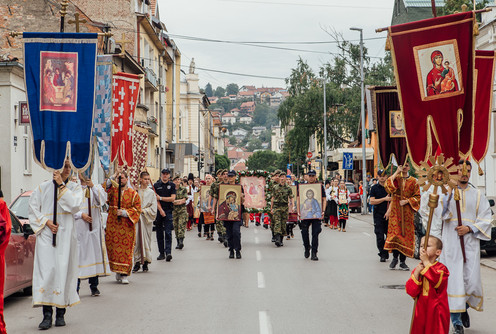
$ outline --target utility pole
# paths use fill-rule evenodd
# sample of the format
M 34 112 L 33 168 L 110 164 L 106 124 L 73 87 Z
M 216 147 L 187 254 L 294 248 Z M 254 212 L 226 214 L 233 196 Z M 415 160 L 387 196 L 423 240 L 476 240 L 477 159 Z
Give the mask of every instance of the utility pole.
M 366 176 L 367 172 L 366 163 L 366 152 L 365 129 L 365 119 L 364 96 L 364 80 L 363 57 L 363 29 L 361 28 L 352 27 L 350 30 L 360 32 L 360 60 L 361 82 L 361 120 L 362 142 L 362 172 L 363 192 L 362 209 L 361 211 L 362 215 L 367 214 L 366 197 L 367 199 L 367 183 Z
M 324 161 L 324 166 L 323 177 L 324 185 L 327 178 L 327 168 L 328 164 L 327 153 L 327 116 L 326 95 L 326 80 L 324 75 L 323 81 L 323 85 L 324 113 L 324 150 L 323 148 L 324 154 L 323 153 Z

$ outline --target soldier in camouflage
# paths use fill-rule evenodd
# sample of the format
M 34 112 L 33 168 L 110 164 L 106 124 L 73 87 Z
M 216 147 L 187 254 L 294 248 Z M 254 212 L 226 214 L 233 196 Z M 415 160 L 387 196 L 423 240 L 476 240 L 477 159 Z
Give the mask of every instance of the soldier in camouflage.
M 286 183 L 285 172 L 278 172 L 278 178 L 279 184 L 274 185 L 273 189 L 271 205 L 271 211 L 273 215 L 273 219 L 272 223 L 275 236 L 275 245 L 278 247 L 283 246 L 283 237 L 286 233 L 286 224 L 288 219 L 289 213 L 289 199 L 294 197 L 290 187 Z
M 275 193 L 274 192 L 275 187 L 279 184 L 279 176 L 281 172 L 281 170 L 276 170 L 272 175 L 271 179 L 269 182 L 269 187 L 268 189 L 271 194 Z M 276 241 L 274 229 L 274 216 L 272 211 L 268 213 L 268 215 L 270 219 L 270 225 L 272 236 L 272 242 Z
M 181 183 L 183 183 L 182 179 L 178 176 L 176 176 L 173 181 L 176 186 L 176 198 L 173 203 L 173 225 L 177 241 L 176 249 L 183 249 L 184 245 L 184 241 L 186 226 L 188 218 L 187 210 L 185 205 L 188 195 L 188 191 L 186 187 Z
M 216 215 L 215 211 L 217 206 L 217 202 L 219 197 L 219 185 L 222 183 L 227 183 L 227 169 L 222 169 L 217 172 L 217 179 L 211 186 L 210 196 L 214 199 L 213 206 L 211 209 L 212 214 Z M 218 241 L 224 244 L 225 247 L 228 247 L 225 228 L 222 221 L 216 220 L 215 222 L 218 235 Z

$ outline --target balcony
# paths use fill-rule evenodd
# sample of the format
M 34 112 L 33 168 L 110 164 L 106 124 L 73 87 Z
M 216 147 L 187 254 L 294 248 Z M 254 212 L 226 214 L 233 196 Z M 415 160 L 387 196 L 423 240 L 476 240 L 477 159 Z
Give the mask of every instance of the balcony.
M 148 116 L 147 120 L 147 124 L 150 128 L 150 131 L 154 133 L 156 135 L 158 135 L 158 123 L 157 119 L 153 116 Z
M 145 67 L 145 86 L 154 90 L 154 91 L 158 91 L 158 80 L 157 76 L 153 70 L 147 67 Z

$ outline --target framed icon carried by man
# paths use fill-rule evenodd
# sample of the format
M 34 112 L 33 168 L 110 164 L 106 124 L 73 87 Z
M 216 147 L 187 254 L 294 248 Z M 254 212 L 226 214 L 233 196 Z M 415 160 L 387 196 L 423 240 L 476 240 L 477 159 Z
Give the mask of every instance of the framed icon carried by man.
M 209 212 L 208 207 L 209 207 L 208 203 L 210 195 L 210 187 L 212 186 L 202 185 L 200 188 L 200 212 L 206 213 L 204 212 Z M 213 204 L 213 198 L 211 199 L 210 208 L 211 208 Z
M 245 199 L 245 207 L 249 209 L 264 209 L 267 205 L 265 197 L 265 189 L 266 181 L 264 177 L 248 176 L 244 176 L 240 178 L 240 183 L 244 189 Z
M 299 186 L 298 208 L 298 212 L 300 220 L 315 219 L 322 219 L 322 185 L 319 183 L 314 183 L 312 184 L 300 184 Z
M 220 184 L 219 189 L 219 197 L 217 207 L 217 215 L 216 219 L 220 221 L 241 221 L 241 209 L 242 189 L 241 185 Z

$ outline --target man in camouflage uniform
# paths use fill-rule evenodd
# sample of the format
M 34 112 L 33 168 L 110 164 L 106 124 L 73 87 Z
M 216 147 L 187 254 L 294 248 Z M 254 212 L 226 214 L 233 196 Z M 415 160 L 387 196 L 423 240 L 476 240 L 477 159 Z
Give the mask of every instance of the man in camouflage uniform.
M 212 214 L 216 215 L 216 211 L 217 203 L 219 196 L 219 184 L 227 182 L 227 169 L 222 169 L 217 172 L 217 180 L 211 185 L 210 192 L 210 196 L 214 199 L 213 206 L 211 209 Z M 215 224 L 216 224 L 216 228 L 218 235 L 218 242 L 223 243 L 226 248 L 228 245 L 226 235 L 226 230 L 223 224 L 223 222 L 216 219 Z
M 289 199 L 294 197 L 293 196 L 291 189 L 286 183 L 285 172 L 279 172 L 278 175 L 279 184 L 274 185 L 273 189 L 271 206 L 271 210 L 273 217 L 272 225 L 275 236 L 275 245 L 278 247 L 283 246 L 283 237 L 286 233 L 286 224 L 288 219 L 289 213 Z
M 276 170 L 272 175 L 271 179 L 269 182 L 269 190 L 272 195 L 273 196 L 275 188 L 278 186 L 279 182 L 279 176 L 281 172 L 281 170 Z M 270 219 L 270 227 L 272 235 L 272 240 L 270 241 L 274 242 L 276 241 L 274 229 L 274 217 L 272 209 L 268 214 L 268 215 Z
M 173 203 L 174 204 L 173 211 L 173 225 L 177 241 L 176 249 L 182 249 L 184 246 L 184 241 L 186 226 L 188 218 L 188 215 L 186 207 L 186 201 L 188 196 L 188 192 L 187 188 L 182 185 L 182 179 L 178 176 L 176 176 L 173 181 L 176 187 L 176 198 Z

